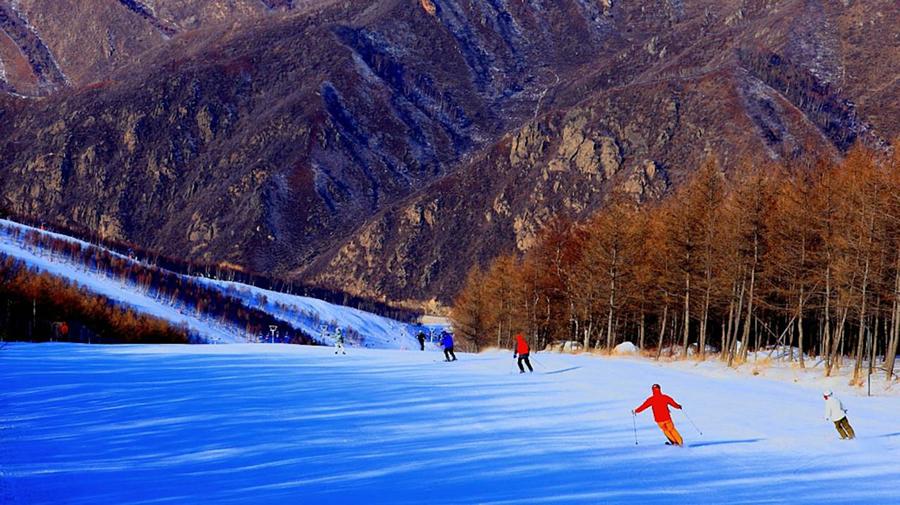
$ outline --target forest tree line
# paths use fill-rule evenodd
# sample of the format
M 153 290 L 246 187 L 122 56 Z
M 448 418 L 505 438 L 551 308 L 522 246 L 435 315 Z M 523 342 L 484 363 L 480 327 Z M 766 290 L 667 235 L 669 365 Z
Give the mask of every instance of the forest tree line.
M 106 250 L 32 230 L 8 226 L 5 230 L 13 240 L 20 241 L 37 254 L 45 254 L 65 259 L 90 271 L 100 273 L 132 286 L 162 302 L 196 312 L 198 316 L 206 317 L 242 330 L 247 338 L 252 341 L 260 335 L 268 335 L 270 324 L 280 327 L 283 339 L 295 344 L 315 344 L 315 340 L 300 329 L 255 307 L 251 307 L 238 297 L 208 286 L 203 283 L 161 268 L 146 265 Z M 261 306 L 266 305 L 267 301 L 264 297 L 256 302 Z
M 192 339 L 186 327 L 172 325 L 164 320 L 136 313 L 131 309 L 119 306 L 106 297 L 94 294 L 66 280 L 28 268 L 26 263 L 0 253 L 0 336 L 4 340 L 19 340 L 42 341 L 57 340 L 99 343 L 189 343 Z
M 807 368 L 811 359 L 829 375 L 846 364 L 853 367 L 854 382 L 878 367 L 892 379 L 900 334 L 900 165 L 898 157 L 854 147 L 839 163 L 825 160 L 797 166 L 738 164 L 726 170 L 713 160 L 708 160 L 663 200 L 639 205 L 627 195 L 612 194 L 601 211 L 579 223 L 556 219 L 546 227 L 536 245 L 523 254 L 507 254 L 471 270 L 451 312 L 455 329 L 478 345 L 507 347 L 516 333 L 523 332 L 537 345 L 573 340 L 590 349 L 610 349 L 628 339 L 646 353 L 703 359 L 713 352 L 730 366 L 747 361 L 750 351 L 768 350 Z
M 123 256 L 129 257 L 154 267 L 189 276 L 197 276 L 249 285 L 263 289 L 301 296 L 311 297 L 331 303 L 354 308 L 405 322 L 417 321 L 423 311 L 397 305 L 363 296 L 353 295 L 339 289 L 300 282 L 291 279 L 254 272 L 242 266 L 226 262 L 214 263 L 190 261 L 165 255 L 157 251 L 143 248 L 135 244 L 104 238 L 99 233 L 83 228 L 74 228 L 56 224 L 51 225 L 46 222 L 11 212 L 0 207 L 0 217 L 41 229 L 84 240 L 95 247 L 102 247 Z

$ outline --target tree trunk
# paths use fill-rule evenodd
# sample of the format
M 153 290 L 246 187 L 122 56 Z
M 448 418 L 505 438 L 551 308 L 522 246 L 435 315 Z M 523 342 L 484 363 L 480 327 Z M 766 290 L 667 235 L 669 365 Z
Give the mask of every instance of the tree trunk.
M 700 329 L 699 344 L 699 360 L 705 360 L 705 354 L 707 334 L 711 289 L 709 284 L 711 281 L 709 274 L 707 277 L 707 284 L 704 302 L 703 313 Z
M 794 320 L 788 322 L 787 333 L 788 331 L 788 338 L 786 347 L 788 351 L 786 354 L 788 363 L 792 363 L 794 358 L 794 350 L 793 352 L 795 337 L 795 326 L 792 322 L 796 320 L 796 315 Z M 783 345 L 781 337 L 776 340 L 776 350 L 779 345 Z
M 724 342 L 726 334 L 726 322 L 723 320 L 721 323 L 720 344 L 719 351 L 720 357 L 726 353 L 725 349 L 726 349 Z
M 754 320 L 754 349 L 755 353 L 754 357 L 754 361 L 758 361 L 758 355 L 761 348 L 762 350 L 761 341 L 761 333 L 759 329 L 760 322 L 758 317 L 755 317 Z
M 579 338 L 580 334 L 580 323 L 578 315 L 578 311 L 575 306 L 574 297 L 570 291 L 567 295 L 571 301 L 569 310 L 570 316 L 569 320 L 571 333 L 567 340 L 575 340 Z
M 720 359 L 724 361 L 728 361 L 728 354 L 731 347 L 730 341 L 735 307 L 736 283 L 733 283 L 732 287 L 731 298 L 729 302 L 729 308 L 728 312 L 727 325 L 723 323 L 722 339 L 721 346 L 721 352 Z
M 645 329 L 646 324 L 645 317 L 646 317 L 645 312 L 642 305 L 640 312 L 639 329 L 639 350 L 642 351 L 644 350 L 645 340 Z
M 869 333 L 869 360 L 867 370 L 867 376 L 870 382 L 876 358 L 876 351 L 875 351 L 878 341 L 878 331 L 880 319 L 876 316 L 875 323 Z
M 681 330 L 681 322 L 677 312 L 673 315 L 670 335 L 671 333 L 671 344 L 669 348 L 669 358 L 672 358 L 674 355 L 676 345 L 679 331 Z
M 590 349 L 590 336 L 592 332 L 593 328 L 593 317 L 591 317 L 587 326 L 584 333 L 583 346 L 584 350 Z
M 745 362 L 747 359 L 749 348 L 750 347 L 749 342 L 751 331 L 753 312 L 753 307 L 755 287 L 755 264 L 754 267 L 751 271 L 750 282 L 748 294 L 747 309 L 743 330 L 741 356 L 741 360 Z
M 842 350 L 842 346 L 844 341 L 843 337 L 845 332 L 845 325 L 849 310 L 849 308 L 844 308 L 842 311 L 840 322 L 837 328 L 835 328 L 835 333 L 834 340 L 831 345 L 832 349 L 830 363 L 826 368 L 826 377 L 831 376 L 836 360 L 843 355 Z M 839 364 L 837 368 L 841 368 Z
M 657 361 L 661 357 L 666 329 L 668 312 L 669 308 L 668 299 L 668 294 L 665 295 L 666 301 L 664 307 L 663 316 L 660 324 L 659 343 L 658 341 Z
M 607 319 L 607 325 L 606 346 L 608 351 L 611 351 L 613 347 L 614 335 L 614 314 L 615 292 L 615 282 L 611 280 L 610 287 L 610 293 Z
M 687 352 L 689 340 L 689 333 L 690 327 L 689 323 L 690 317 L 690 291 L 691 283 L 690 274 L 686 274 L 685 292 L 684 315 L 683 338 L 683 358 L 687 358 Z
M 859 311 L 859 323 L 855 364 L 853 374 L 853 381 L 859 381 L 862 368 L 862 362 L 864 353 L 865 341 L 866 319 L 868 281 L 870 265 L 868 255 L 865 262 L 864 273 L 862 283 L 860 308 Z
M 742 278 L 740 293 L 738 300 L 737 310 L 735 314 L 735 318 L 733 332 L 729 351 L 728 364 L 729 367 L 733 366 L 737 348 L 737 337 L 740 327 L 741 313 L 743 309 L 743 303 L 746 286 L 746 282 Z
M 898 342 L 900 342 L 900 257 L 898 257 L 898 268 L 895 277 L 895 287 L 893 307 L 891 323 L 891 331 L 890 342 L 886 349 L 885 362 L 885 367 L 886 377 L 889 382 L 892 378 L 898 349 Z
M 826 371 L 826 375 L 830 375 L 830 369 L 832 365 L 831 360 L 831 340 L 832 340 L 830 323 L 831 281 L 831 275 L 830 263 L 826 270 L 826 287 L 824 313 L 824 322 L 822 340 L 824 346 L 823 355 L 826 361 L 825 365 Z
M 799 358 L 799 364 L 801 368 L 805 368 L 804 349 L 803 313 L 804 299 L 804 290 L 801 286 L 799 301 L 798 300 L 797 327 L 798 338 Z

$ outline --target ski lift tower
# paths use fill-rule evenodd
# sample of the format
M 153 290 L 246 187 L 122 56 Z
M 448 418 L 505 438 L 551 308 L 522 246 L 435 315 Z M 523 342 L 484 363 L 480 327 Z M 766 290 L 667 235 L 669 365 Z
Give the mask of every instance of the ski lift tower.
M 272 324 L 269 327 L 271 339 L 270 343 L 274 344 L 274 339 L 279 326 Z

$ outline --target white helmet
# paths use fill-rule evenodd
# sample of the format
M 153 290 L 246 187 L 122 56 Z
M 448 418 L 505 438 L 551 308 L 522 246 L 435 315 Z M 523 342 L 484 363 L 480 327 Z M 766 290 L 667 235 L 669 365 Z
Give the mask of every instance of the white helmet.
M 833 394 L 832 390 L 828 389 L 823 392 L 823 394 L 825 397 L 829 397 L 833 395 Z

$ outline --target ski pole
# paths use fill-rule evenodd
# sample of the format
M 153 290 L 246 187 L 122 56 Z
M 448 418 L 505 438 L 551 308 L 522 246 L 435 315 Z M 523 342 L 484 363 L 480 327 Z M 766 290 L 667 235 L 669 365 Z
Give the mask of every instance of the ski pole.
M 636 430 L 636 415 L 633 410 L 632 412 L 633 418 L 633 428 L 635 441 L 635 445 L 638 445 L 638 442 Z
M 702 437 L 703 433 L 692 420 L 690 417 L 682 407 L 682 411 L 685 416 L 692 425 L 698 432 Z
M 538 365 L 545 370 L 547 370 L 547 368 L 543 363 L 538 360 L 534 354 L 530 354 L 530 358 L 533 360 L 536 365 Z

